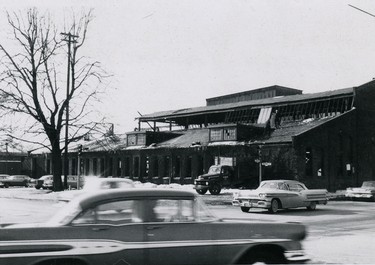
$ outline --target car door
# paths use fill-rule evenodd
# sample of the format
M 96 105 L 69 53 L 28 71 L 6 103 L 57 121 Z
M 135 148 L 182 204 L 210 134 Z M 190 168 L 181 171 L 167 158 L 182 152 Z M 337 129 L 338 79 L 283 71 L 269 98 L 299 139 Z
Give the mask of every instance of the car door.
M 294 196 L 291 197 L 291 207 L 300 207 L 305 206 L 304 203 L 304 199 L 305 195 L 303 194 L 304 188 L 300 184 L 296 183 L 290 183 L 289 186 L 290 193 Z
M 70 225 L 66 227 L 66 234 L 70 234 L 71 237 L 78 237 L 90 240 L 98 241 L 99 243 L 95 250 L 97 255 L 101 253 L 106 256 L 106 262 L 109 264 L 146 264 L 145 255 L 145 243 L 144 224 L 138 220 L 134 218 L 134 200 L 124 200 L 108 201 L 87 209 L 75 218 Z M 113 242 L 111 246 L 107 246 L 109 242 Z M 107 249 L 112 247 L 112 251 Z
M 154 217 L 145 220 L 145 229 L 147 240 L 147 250 L 146 255 L 148 264 L 159 265 L 171 265 L 192 264 L 196 265 L 203 264 L 215 264 L 215 258 L 213 255 L 212 231 L 210 223 L 199 218 L 196 213 L 198 213 L 193 199 L 157 199 L 150 203 L 154 205 L 153 210 L 149 207 L 143 207 L 149 214 L 153 211 Z

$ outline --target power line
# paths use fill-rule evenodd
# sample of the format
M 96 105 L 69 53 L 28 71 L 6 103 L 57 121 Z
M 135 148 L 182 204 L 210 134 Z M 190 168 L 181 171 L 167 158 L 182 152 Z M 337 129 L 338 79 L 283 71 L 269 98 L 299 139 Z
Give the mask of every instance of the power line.
M 375 17 L 375 15 L 368 12 L 364 10 L 349 4 L 348 3 L 349 6 L 357 10 L 369 15 L 373 17 Z

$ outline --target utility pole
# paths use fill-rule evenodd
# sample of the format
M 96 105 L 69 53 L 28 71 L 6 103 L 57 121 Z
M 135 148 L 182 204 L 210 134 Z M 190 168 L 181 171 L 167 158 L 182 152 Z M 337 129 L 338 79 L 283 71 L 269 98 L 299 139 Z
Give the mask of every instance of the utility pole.
M 71 45 L 72 43 L 76 43 L 76 38 L 78 38 L 78 36 L 70 33 L 61 33 L 64 37 L 63 41 L 66 41 L 68 45 L 68 55 L 67 76 L 67 80 L 66 101 L 66 116 L 65 137 L 65 142 L 64 163 L 64 184 L 63 182 L 64 189 L 67 189 L 67 179 L 69 167 L 68 164 L 68 137 L 69 115 L 69 105 L 70 97 L 69 99 L 70 89 L 70 78 L 71 56 Z
M 262 181 L 262 145 L 259 145 L 258 147 L 258 151 L 259 167 L 259 186 Z

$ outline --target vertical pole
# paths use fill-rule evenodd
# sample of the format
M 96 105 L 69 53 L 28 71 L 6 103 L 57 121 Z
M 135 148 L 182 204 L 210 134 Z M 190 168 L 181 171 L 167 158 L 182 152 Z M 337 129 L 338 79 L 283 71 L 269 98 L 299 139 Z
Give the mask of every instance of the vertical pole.
M 78 157 L 77 161 L 78 159 L 77 163 L 78 161 L 77 176 L 77 190 L 79 190 L 80 184 L 81 167 L 81 160 L 80 155 L 78 152 Z
M 71 36 L 72 35 L 68 34 L 68 57 L 67 76 L 67 81 L 66 98 L 67 102 L 66 107 L 66 118 L 65 137 L 65 144 L 64 163 L 64 189 L 67 189 L 67 177 L 69 168 L 68 165 L 68 136 L 69 116 L 69 100 L 70 72 L 70 68 L 71 40 Z
M 5 173 L 10 175 L 8 172 L 8 161 L 9 157 L 8 148 L 8 142 L 5 143 L 6 147 L 6 153 L 5 164 L 6 170 L 5 168 Z
M 261 150 L 262 146 L 260 144 L 258 147 L 259 166 L 259 184 L 261 183 L 262 179 L 262 148 Z

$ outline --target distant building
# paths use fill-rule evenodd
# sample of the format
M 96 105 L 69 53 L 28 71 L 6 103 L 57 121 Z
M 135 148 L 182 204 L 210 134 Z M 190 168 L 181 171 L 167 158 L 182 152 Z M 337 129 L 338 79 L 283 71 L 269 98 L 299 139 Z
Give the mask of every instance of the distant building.
M 274 86 L 206 99 L 207 106 L 152 113 L 138 117 L 138 127 L 121 138 L 108 150 L 104 144 L 98 144 L 101 149 L 87 148 L 81 156 L 84 174 L 92 174 L 127 177 L 142 181 L 191 183 L 199 175 L 207 171 L 210 166 L 216 163 L 230 163 L 236 167 L 237 177 L 251 180 L 251 185 L 256 186 L 260 176 L 259 163 L 262 163 L 261 172 L 262 179 L 298 179 L 311 188 L 326 188 L 330 190 L 344 189 L 348 186 L 358 185 L 364 180 L 375 179 L 375 117 L 373 113 L 375 109 L 375 81 L 356 87 L 303 95 L 301 90 Z M 71 153 L 70 170 L 74 171 L 77 165 L 72 162 L 76 154 Z

